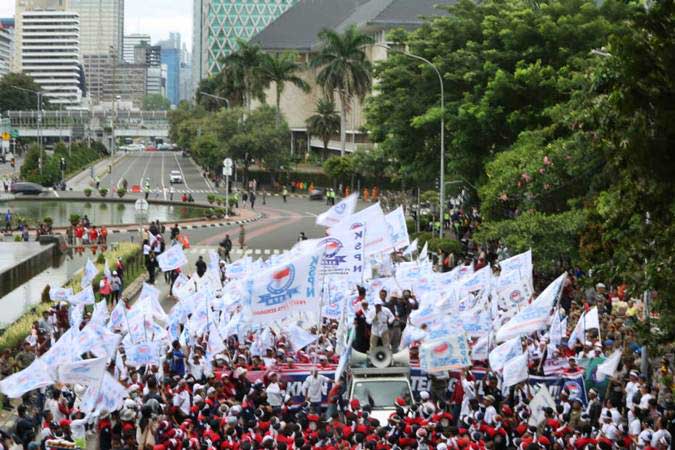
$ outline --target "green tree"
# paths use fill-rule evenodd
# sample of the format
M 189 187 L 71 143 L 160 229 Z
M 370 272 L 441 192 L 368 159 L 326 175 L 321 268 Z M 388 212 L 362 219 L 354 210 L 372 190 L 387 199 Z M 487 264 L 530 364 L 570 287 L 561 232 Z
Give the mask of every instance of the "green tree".
M 150 111 L 167 111 L 170 109 L 171 105 L 170 101 L 167 98 L 160 94 L 149 94 L 144 97 L 142 106 L 143 110 Z
M 346 147 L 346 120 L 347 110 L 353 97 L 363 100 L 371 90 L 372 82 L 371 65 L 365 54 L 364 47 L 372 42 L 372 38 L 358 30 L 354 24 L 341 33 L 328 29 L 323 30 L 318 34 L 321 41 L 319 50 L 311 62 L 311 66 L 318 69 L 317 82 L 323 89 L 327 97 L 332 98 L 337 94 L 340 100 L 341 122 L 340 130 L 341 146 L 341 156 L 344 156 Z
M 349 179 L 354 175 L 354 171 L 352 163 L 351 155 L 346 156 L 333 156 L 324 161 L 323 166 L 324 172 L 336 182 L 335 184 L 340 181 L 348 184 Z
M 264 54 L 261 61 L 261 71 L 265 74 L 265 78 L 271 82 L 275 82 L 276 104 L 277 111 L 276 118 L 276 124 L 279 126 L 281 122 L 281 117 L 280 102 L 286 83 L 290 83 L 305 92 L 309 92 L 310 89 L 308 83 L 297 75 L 304 69 L 304 65 L 298 62 L 297 54 L 293 52 Z
M 240 39 L 237 43 L 238 48 L 223 59 L 223 69 L 219 78 L 229 84 L 230 89 L 241 90 L 243 97 L 243 103 L 247 110 L 251 111 L 252 102 L 255 98 L 264 101 L 265 97 L 265 89 L 269 84 L 269 80 L 266 73 L 262 69 L 262 65 L 264 58 L 264 54 L 259 46 Z
M 21 73 L 9 73 L 0 78 L 0 112 L 11 111 L 21 111 L 36 110 L 37 106 L 37 96 L 35 93 L 24 91 L 19 88 L 37 92 L 42 88 L 33 80 L 31 76 Z M 49 103 L 47 97 L 42 97 L 43 109 L 50 109 Z
M 332 136 L 340 131 L 340 116 L 335 109 L 335 102 L 331 99 L 321 98 L 317 101 L 315 113 L 306 120 L 307 129 L 310 136 L 317 136 L 321 138 L 323 145 L 324 152 L 327 153 L 328 149 L 328 144 Z

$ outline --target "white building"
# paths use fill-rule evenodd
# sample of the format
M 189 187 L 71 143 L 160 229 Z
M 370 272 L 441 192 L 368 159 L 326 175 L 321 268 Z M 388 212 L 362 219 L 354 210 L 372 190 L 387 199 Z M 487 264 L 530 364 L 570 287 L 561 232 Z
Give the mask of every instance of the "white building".
M 14 44 L 15 38 L 14 19 L 0 19 L 0 78 L 4 75 L 10 72 L 14 55 Z
M 40 87 L 52 105 L 75 106 L 79 105 L 82 99 L 81 81 L 81 72 L 79 40 L 79 15 L 72 11 L 34 10 L 20 13 L 22 26 L 20 39 L 17 40 L 17 55 L 20 55 L 20 70 L 30 75 Z
M 132 34 L 124 36 L 123 47 L 123 57 L 124 61 L 131 64 L 135 63 L 135 47 L 143 45 L 150 45 L 151 39 L 150 35 L 144 34 Z

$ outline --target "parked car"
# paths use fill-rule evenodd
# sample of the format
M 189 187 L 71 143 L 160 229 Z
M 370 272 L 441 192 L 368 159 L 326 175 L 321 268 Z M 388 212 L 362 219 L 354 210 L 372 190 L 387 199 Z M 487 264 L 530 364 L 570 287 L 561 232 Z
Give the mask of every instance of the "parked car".
M 182 173 L 178 170 L 172 170 L 169 177 L 170 179 L 170 184 L 179 184 L 183 183 L 183 178 Z
M 316 188 L 309 192 L 309 199 L 312 200 L 322 200 L 324 196 L 324 193 L 322 189 Z
M 44 192 L 45 188 L 37 183 L 29 182 L 23 182 L 19 181 L 12 184 L 11 187 L 11 192 L 16 194 L 33 195 L 38 195 Z
M 158 151 L 158 148 L 155 146 L 153 145 L 149 145 L 145 147 L 145 151 L 150 152 L 154 152 Z

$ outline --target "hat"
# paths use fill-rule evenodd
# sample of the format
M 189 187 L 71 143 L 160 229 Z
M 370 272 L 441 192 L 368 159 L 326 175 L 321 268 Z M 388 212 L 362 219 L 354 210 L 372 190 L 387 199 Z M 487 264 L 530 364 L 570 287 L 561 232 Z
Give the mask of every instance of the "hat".
M 351 410 L 352 409 L 359 409 L 360 407 L 360 403 L 358 399 L 352 399 L 350 403 Z
M 483 398 L 487 401 L 493 402 L 495 401 L 495 397 L 491 395 L 488 395 Z
M 198 394 L 193 397 L 193 403 L 198 403 L 203 401 L 203 397 L 200 395 Z
M 629 373 L 629 376 L 639 377 L 639 372 L 635 370 L 631 370 Z
M 216 389 L 212 386 L 207 389 L 207 395 L 215 394 L 216 393 Z
M 598 289 L 603 288 L 603 289 L 606 288 L 605 284 L 604 284 L 600 282 L 601 283 L 597 283 L 595 287 Z
M 127 422 L 129 422 L 135 420 L 135 413 L 133 410 L 124 408 L 121 412 L 120 415 L 120 420 Z
M 71 425 L 71 421 L 65 418 L 60 420 L 59 425 L 62 428 L 68 427 Z
M 430 398 L 430 394 L 426 391 L 421 391 L 419 394 L 421 399 L 424 400 L 428 400 Z

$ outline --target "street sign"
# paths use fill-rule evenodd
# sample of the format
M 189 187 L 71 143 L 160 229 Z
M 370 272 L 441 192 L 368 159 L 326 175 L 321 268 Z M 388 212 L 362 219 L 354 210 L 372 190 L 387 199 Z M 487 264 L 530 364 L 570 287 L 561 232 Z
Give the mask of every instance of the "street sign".
M 223 176 L 232 176 L 232 167 L 223 166 L 222 173 Z
M 233 166 L 233 162 L 231 158 L 225 158 L 223 162 L 223 167 L 226 168 L 230 168 L 230 170 Z

